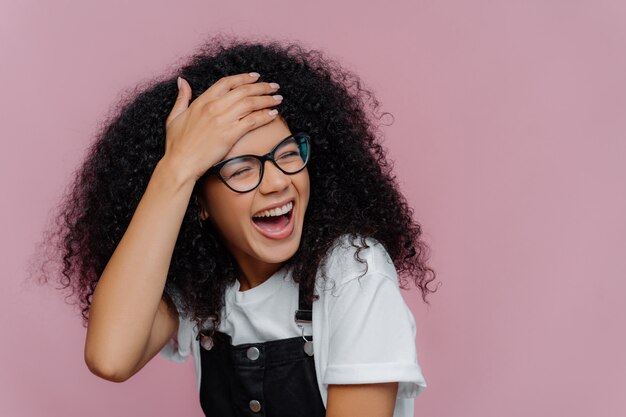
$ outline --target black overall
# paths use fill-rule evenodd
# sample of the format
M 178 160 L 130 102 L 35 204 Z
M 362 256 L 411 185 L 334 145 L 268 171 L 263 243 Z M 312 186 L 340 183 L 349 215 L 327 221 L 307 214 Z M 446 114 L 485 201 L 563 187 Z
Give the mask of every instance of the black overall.
M 261 343 L 249 343 L 232 346 L 232 338 L 228 334 L 216 331 L 213 337 L 213 346 L 208 350 L 200 346 L 201 369 L 200 402 L 205 415 L 209 417 L 320 417 L 325 416 L 326 412 L 317 383 L 312 346 L 312 335 L 309 340 L 302 336 L 268 341 Z M 299 308 L 295 313 L 296 323 L 310 323 L 312 319 L 311 305 L 304 302 L 304 296 L 300 287 L 299 292 Z

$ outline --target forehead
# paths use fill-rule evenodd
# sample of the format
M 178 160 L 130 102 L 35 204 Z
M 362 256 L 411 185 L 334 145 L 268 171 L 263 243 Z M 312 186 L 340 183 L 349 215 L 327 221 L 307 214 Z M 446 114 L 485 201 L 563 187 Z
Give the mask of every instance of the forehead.
M 248 132 L 244 135 L 236 142 L 223 159 L 227 159 L 244 154 L 252 154 L 261 155 L 267 153 L 277 144 L 292 133 L 284 121 L 278 117 L 268 123 Z

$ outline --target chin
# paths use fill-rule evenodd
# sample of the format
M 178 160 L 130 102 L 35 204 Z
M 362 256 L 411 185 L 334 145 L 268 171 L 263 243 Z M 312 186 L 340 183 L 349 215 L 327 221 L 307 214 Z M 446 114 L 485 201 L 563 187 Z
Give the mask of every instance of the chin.
M 257 238 L 252 248 L 258 259 L 268 263 L 281 263 L 290 259 L 297 251 L 300 245 L 301 234 L 298 230 L 294 230 L 294 233 L 288 238 L 280 240 L 260 239 Z

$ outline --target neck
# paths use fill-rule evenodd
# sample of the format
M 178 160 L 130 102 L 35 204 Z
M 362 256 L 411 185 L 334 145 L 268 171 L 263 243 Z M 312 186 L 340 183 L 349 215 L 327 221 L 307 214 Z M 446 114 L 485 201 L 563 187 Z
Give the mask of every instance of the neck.
M 264 262 L 245 253 L 227 242 L 226 244 L 236 263 L 238 271 L 238 276 L 237 278 L 240 284 L 240 288 L 239 291 L 246 291 L 264 283 L 268 279 L 285 264 L 285 262 L 273 263 Z
M 257 261 L 258 262 L 252 263 L 244 262 L 239 265 L 239 274 L 238 278 L 240 285 L 239 291 L 246 291 L 264 283 L 267 280 L 282 267 L 283 263 L 277 264 L 265 263 Z

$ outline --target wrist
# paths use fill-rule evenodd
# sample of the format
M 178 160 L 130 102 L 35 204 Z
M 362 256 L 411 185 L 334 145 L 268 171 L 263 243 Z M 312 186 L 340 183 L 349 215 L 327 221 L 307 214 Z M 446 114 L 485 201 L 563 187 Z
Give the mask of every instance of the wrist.
M 167 181 L 177 188 L 184 188 L 188 186 L 192 188 L 197 180 L 195 174 L 186 168 L 185 164 L 171 157 L 163 156 L 156 166 L 153 175 L 157 175 L 168 180 Z

